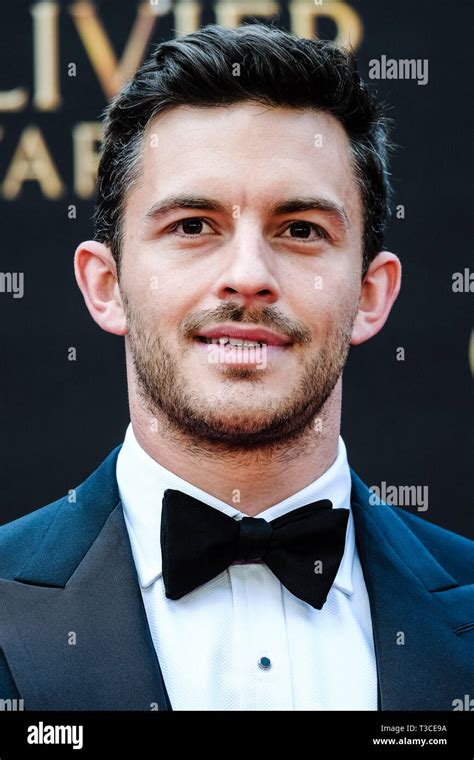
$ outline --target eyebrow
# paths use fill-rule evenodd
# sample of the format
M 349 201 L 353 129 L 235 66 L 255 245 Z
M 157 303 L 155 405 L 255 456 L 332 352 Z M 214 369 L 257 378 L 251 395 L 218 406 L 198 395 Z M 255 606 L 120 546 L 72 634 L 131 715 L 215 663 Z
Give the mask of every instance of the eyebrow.
M 348 217 L 344 207 L 334 201 L 325 198 L 312 196 L 308 197 L 302 197 L 292 198 L 277 204 L 270 209 L 275 216 L 308 211 L 320 211 L 332 215 L 338 223 L 345 231 L 349 230 L 350 225 Z
M 161 201 L 156 202 L 145 214 L 144 221 L 155 221 L 171 211 L 182 209 L 198 209 L 210 211 L 214 211 L 223 213 L 225 209 L 224 205 L 215 200 L 201 196 L 193 195 L 175 195 L 166 197 Z
M 277 203 L 271 209 L 272 215 L 279 216 L 308 211 L 320 211 L 332 215 L 337 223 L 347 232 L 350 226 L 348 217 L 344 207 L 333 201 L 322 197 L 312 196 L 302 196 L 288 199 Z M 171 211 L 183 209 L 197 209 L 222 213 L 226 211 L 225 206 L 217 200 L 197 195 L 173 195 L 155 203 L 144 215 L 144 222 L 155 221 Z

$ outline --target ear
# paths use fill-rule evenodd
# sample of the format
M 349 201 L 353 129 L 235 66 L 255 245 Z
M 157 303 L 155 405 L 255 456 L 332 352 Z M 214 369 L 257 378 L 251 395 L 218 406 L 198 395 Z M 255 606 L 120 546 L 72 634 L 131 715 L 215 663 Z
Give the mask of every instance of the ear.
M 118 282 L 116 264 L 109 246 L 95 241 L 86 241 L 79 244 L 75 252 L 74 263 L 75 277 L 91 316 L 103 330 L 118 335 L 125 335 L 128 331 L 126 325 L 126 319 Z
M 382 251 L 374 258 L 370 265 L 362 283 L 359 308 L 354 322 L 350 344 L 357 345 L 370 339 L 381 330 L 387 319 L 400 290 L 401 284 L 401 263 L 396 255 L 387 251 Z

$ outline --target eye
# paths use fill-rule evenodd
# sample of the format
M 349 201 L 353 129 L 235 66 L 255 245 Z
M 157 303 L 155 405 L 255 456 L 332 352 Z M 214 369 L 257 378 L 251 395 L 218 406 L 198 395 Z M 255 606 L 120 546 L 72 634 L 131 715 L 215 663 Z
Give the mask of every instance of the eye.
M 302 220 L 298 221 L 295 221 L 290 224 L 286 230 L 286 232 L 291 231 L 292 234 L 288 235 L 283 235 L 283 237 L 291 237 L 300 240 L 308 240 L 312 242 L 317 239 L 329 239 L 329 237 L 325 230 L 315 223 Z
M 190 217 L 174 223 L 169 229 L 170 232 L 176 233 L 182 237 L 198 237 L 203 232 L 207 231 L 203 229 L 206 224 L 212 232 L 212 229 L 208 223 L 202 218 L 198 217 Z M 177 230 L 182 229 L 181 233 Z

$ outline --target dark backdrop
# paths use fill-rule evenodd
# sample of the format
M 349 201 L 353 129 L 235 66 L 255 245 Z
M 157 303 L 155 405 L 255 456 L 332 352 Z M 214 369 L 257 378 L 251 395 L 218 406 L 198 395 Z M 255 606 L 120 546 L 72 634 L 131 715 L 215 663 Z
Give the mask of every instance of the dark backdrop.
M 472 18 L 467 18 L 468 2 L 439 0 L 355 1 L 349 3 L 363 22 L 363 38 L 357 50 L 362 73 L 367 77 L 371 58 L 429 59 L 429 82 L 423 86 L 412 80 L 379 80 L 372 85 L 390 104 L 398 150 L 392 162 L 396 205 L 404 207 L 405 218 L 393 217 L 388 234 L 388 248 L 401 256 L 404 286 L 387 325 L 375 339 L 351 351 L 344 379 L 343 433 L 352 466 L 368 485 L 416 485 L 429 487 L 429 510 L 407 509 L 450 529 L 474 537 L 472 513 L 472 353 L 469 361 L 472 292 L 453 292 L 453 274 L 470 267 L 472 250 L 472 123 L 468 84 L 471 79 Z M 87 476 L 123 437 L 128 420 L 123 340 L 100 331 L 88 314 L 73 276 L 73 254 L 78 241 L 92 237 L 93 196 L 80 198 L 75 182 L 72 130 L 80 123 L 97 122 L 107 100 L 69 10 L 73 2 L 57 2 L 58 65 L 61 102 L 51 110 L 40 110 L 33 101 L 34 78 L 33 19 L 44 4 L 19 1 L 2 5 L 0 60 L 1 92 L 23 87 L 30 93 L 24 106 L 16 111 L 0 111 L 0 164 L 1 272 L 24 272 L 24 297 L 15 299 L 9 292 L 0 292 L 1 368 L 1 522 L 9 521 L 61 496 Z M 62 197 L 47 199 L 39 181 L 25 181 L 13 199 L 7 178 L 19 144 L 28 125 L 38 129 L 64 185 Z M 98 17 L 119 58 L 136 15 L 136 2 L 95 2 Z M 173 13 L 164 13 L 151 36 L 151 44 L 174 36 Z M 334 38 L 337 24 L 327 18 L 319 24 L 319 35 Z M 215 7 L 206 3 L 202 7 L 201 24 L 216 21 Z M 285 2 L 276 23 L 288 29 L 291 17 Z M 76 348 L 77 361 L 68 361 L 69 347 Z M 399 347 L 405 350 L 405 361 L 396 360 Z M 69 64 L 76 64 L 76 76 L 69 76 Z M 69 218 L 71 205 L 76 207 L 76 218 Z M 16 173 L 22 169 L 17 157 Z

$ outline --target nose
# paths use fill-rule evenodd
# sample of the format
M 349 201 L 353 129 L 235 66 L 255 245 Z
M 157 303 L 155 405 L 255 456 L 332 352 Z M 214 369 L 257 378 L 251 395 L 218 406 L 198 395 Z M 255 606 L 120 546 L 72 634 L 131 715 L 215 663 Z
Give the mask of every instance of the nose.
M 271 248 L 256 224 L 243 225 L 238 231 L 237 229 L 225 249 L 221 249 L 223 264 L 213 288 L 214 295 L 221 301 L 228 301 L 237 302 L 246 308 L 259 303 L 272 304 L 280 299 L 280 288 L 277 281 L 275 271 L 277 263 Z

